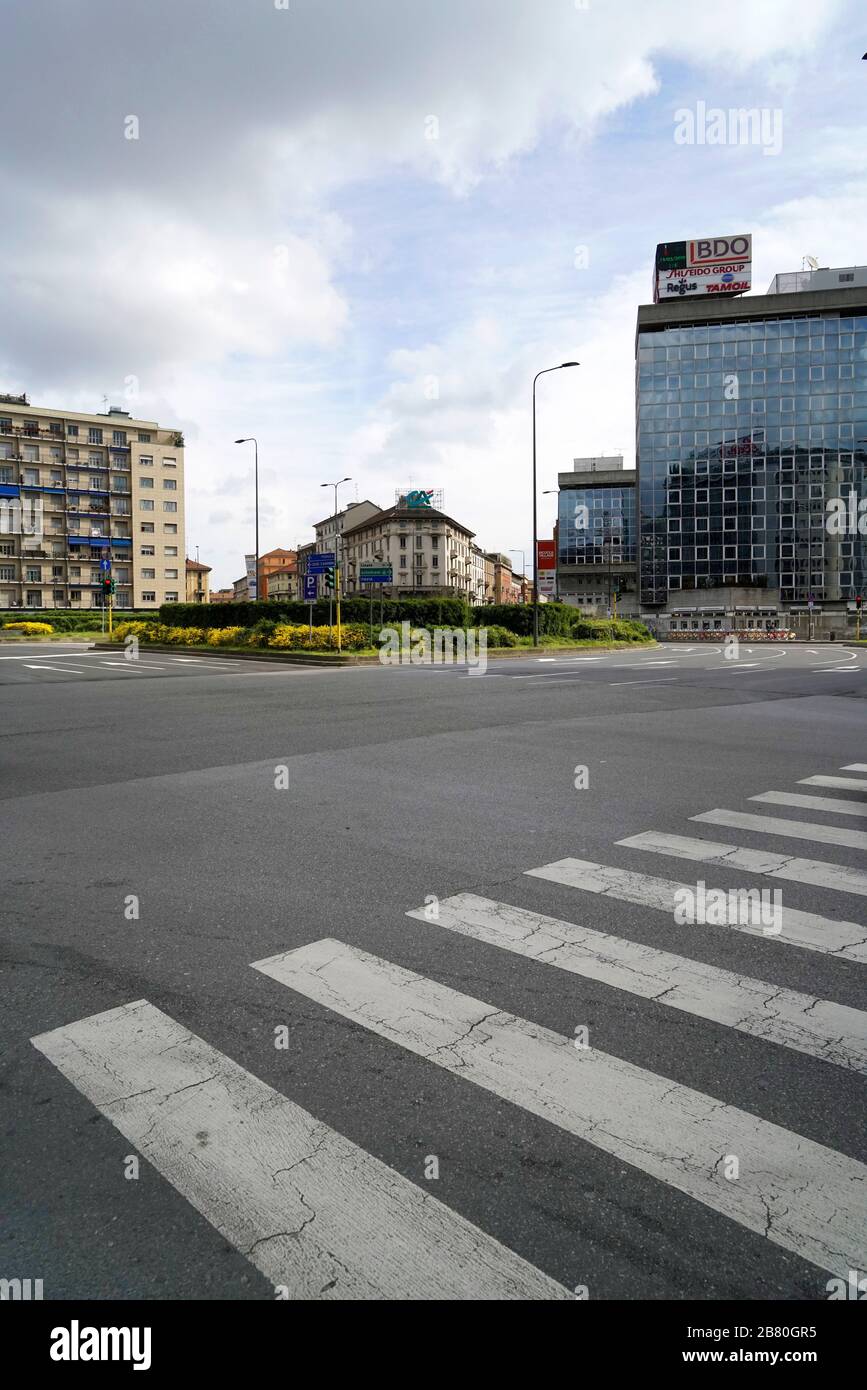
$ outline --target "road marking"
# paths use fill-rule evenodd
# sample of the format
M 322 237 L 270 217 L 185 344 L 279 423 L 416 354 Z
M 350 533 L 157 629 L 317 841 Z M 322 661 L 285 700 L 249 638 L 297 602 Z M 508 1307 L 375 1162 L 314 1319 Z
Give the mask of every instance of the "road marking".
M 671 683 L 676 682 L 677 678 L 666 678 L 659 680 L 646 680 L 624 681 L 609 683 L 609 686 L 617 686 L 639 684 L 645 685 L 652 684 Z
M 843 814 L 859 817 L 867 817 L 867 804 L 836 798 L 818 796 L 800 795 L 796 793 L 771 791 L 748 798 L 752 801 L 798 807 L 817 812 L 826 812 L 834 814 Z
M 292 1299 L 564 1299 L 575 1296 L 394 1170 L 319 1121 L 143 999 L 32 1038 L 34 1045 L 186 1199 L 275 1285 L 287 1285 Z
M 566 858 L 525 872 L 529 875 L 576 889 L 632 903 L 673 914 L 678 904 L 676 895 L 688 891 L 695 893 L 697 885 L 643 874 L 575 858 Z M 854 922 L 842 921 L 787 907 L 780 906 L 781 932 L 771 940 L 867 963 L 867 927 Z M 733 922 L 726 923 L 732 929 L 763 937 L 767 935 L 760 924 Z
M 867 773 L 867 763 L 856 763 L 844 766 L 841 770 L 846 771 L 863 772 Z
M 26 669 L 35 670 L 71 673 L 80 674 L 84 674 L 84 668 L 66 668 L 43 664 L 31 665 L 33 664 L 26 664 Z
M 860 671 L 861 667 L 847 667 L 843 668 L 835 667 L 833 668 L 814 668 L 818 673 L 833 674 L 851 674 Z
M 439 901 L 437 925 L 482 942 L 720 1024 L 856 1072 L 867 1074 L 867 1013 L 712 966 L 675 954 L 470 893 L 464 893 Z M 425 907 L 408 912 L 408 917 L 426 921 Z
M 850 1269 L 865 1269 L 867 1245 L 862 1219 L 867 1166 L 788 1130 L 593 1047 L 580 1049 L 568 1038 L 336 940 L 325 939 L 255 964 L 254 968 L 351 1021 L 555 1125 L 678 1190 L 815 1265 L 846 1278 Z M 723 1171 L 727 1154 L 741 1156 L 740 1179 L 730 1182 Z
M 154 669 L 170 669 L 165 665 L 142 662 L 138 660 L 134 661 L 127 661 L 122 658 L 118 660 L 104 660 L 99 663 L 104 666 L 129 670 L 133 670 L 141 668 Z
M 867 790 L 867 780 L 863 779 L 816 775 L 800 779 L 798 785 L 807 785 L 839 789 L 845 789 L 859 791 Z
M 719 808 L 689 818 L 694 821 L 748 830 L 756 833 L 808 840 L 820 843 L 863 849 L 867 849 L 867 832 L 812 823 L 755 815 Z
M 202 664 L 208 659 L 202 658 L 176 658 L 170 657 L 169 660 L 174 663 L 183 664 Z
M 820 887 L 867 896 L 867 873 L 844 865 L 761 851 L 655 831 L 648 831 L 615 842 L 621 845 L 663 855 L 725 866 Z

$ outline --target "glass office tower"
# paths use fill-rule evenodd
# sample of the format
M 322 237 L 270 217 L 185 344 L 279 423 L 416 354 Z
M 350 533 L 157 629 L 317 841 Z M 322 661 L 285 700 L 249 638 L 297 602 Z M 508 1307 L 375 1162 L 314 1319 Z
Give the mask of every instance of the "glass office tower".
M 867 270 L 857 269 L 796 277 L 797 291 L 742 298 L 702 298 L 639 308 L 636 374 L 640 597 L 645 610 L 672 608 L 686 591 L 728 589 L 732 601 L 766 591 L 768 602 L 844 609 L 867 585 L 867 538 L 852 524 L 867 483 Z M 771 291 L 791 288 L 786 277 L 777 277 Z M 847 523 L 840 525 L 841 505 L 846 509 Z

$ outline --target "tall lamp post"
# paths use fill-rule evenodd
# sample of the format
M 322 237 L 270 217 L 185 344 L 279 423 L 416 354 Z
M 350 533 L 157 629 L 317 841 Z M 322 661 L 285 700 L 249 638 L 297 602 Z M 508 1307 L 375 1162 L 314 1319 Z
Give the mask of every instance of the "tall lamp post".
M 522 554 L 522 603 L 526 603 L 526 575 L 525 552 L 522 548 L 510 548 L 509 554 Z
M 346 477 L 333 483 L 322 483 L 321 487 L 334 487 L 335 545 L 335 586 L 336 608 L 337 648 L 338 654 L 341 650 L 341 622 L 340 599 L 340 553 L 341 549 L 338 516 L 338 488 L 343 482 L 350 481 L 350 477 Z
M 532 446 L 532 474 L 533 550 L 534 573 L 533 590 L 533 636 L 534 648 L 538 649 L 539 643 L 538 593 L 538 540 L 537 529 L 538 525 L 537 512 L 537 449 L 536 426 L 536 383 L 541 375 L 558 370 L 579 366 L 579 362 L 566 362 L 554 367 L 538 372 L 533 380 L 532 391 Z
M 246 437 L 234 440 L 236 444 L 242 444 L 248 442 L 254 442 L 254 477 L 255 499 L 255 572 L 256 602 L 260 597 L 259 570 L 259 513 L 258 490 L 258 444 L 255 437 Z

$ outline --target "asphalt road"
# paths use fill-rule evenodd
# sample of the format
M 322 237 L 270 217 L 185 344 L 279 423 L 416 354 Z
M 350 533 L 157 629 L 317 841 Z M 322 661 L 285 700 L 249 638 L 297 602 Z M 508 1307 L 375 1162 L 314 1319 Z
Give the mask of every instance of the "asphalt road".
M 4 811 L 0 1277 L 43 1278 L 45 1298 L 273 1298 L 275 1285 L 298 1297 L 557 1297 L 585 1287 L 593 1299 L 826 1299 L 829 1278 L 866 1265 L 864 1104 L 867 908 L 866 653 L 835 646 L 744 647 L 734 662 L 715 646 L 490 661 L 485 672 L 414 667 L 319 670 L 150 656 L 118 666 L 72 643 L 0 649 Z M 677 920 L 670 884 L 779 893 L 782 929 Z

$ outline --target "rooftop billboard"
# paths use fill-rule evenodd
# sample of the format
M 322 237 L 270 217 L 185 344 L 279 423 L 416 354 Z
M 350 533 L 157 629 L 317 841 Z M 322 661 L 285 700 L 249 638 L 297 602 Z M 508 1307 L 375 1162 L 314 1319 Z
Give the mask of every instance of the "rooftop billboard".
M 654 269 L 653 302 L 657 303 L 676 297 L 689 297 L 710 294 L 739 294 L 751 289 L 752 249 L 752 235 L 728 236 L 658 244 L 656 248 Z

